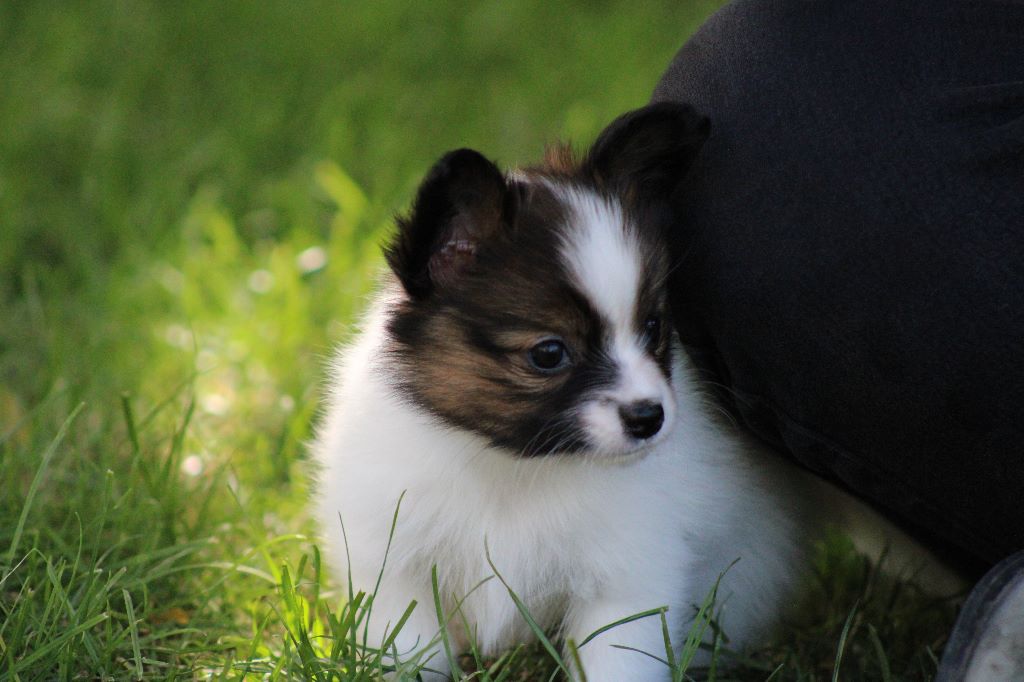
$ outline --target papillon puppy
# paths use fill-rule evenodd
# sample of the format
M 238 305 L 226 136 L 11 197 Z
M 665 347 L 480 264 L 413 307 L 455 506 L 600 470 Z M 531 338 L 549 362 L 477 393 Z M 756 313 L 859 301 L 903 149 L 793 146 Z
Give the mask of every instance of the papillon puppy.
M 531 636 L 531 630 L 491 567 L 491 563 L 541 626 L 579 644 L 600 627 L 643 611 L 665 606 L 670 632 L 680 645 L 697 611 L 722 573 L 715 606 L 717 621 L 734 649 L 756 641 L 777 618 L 808 562 L 805 552 L 814 530 L 817 484 L 745 437 L 720 416 L 675 337 L 666 298 L 672 262 L 666 233 L 674 228 L 670 198 L 708 134 L 708 121 L 682 104 L 658 103 L 624 115 L 609 126 L 579 163 L 567 151 L 553 153 L 542 166 L 504 173 L 481 154 L 464 148 L 447 154 L 430 170 L 386 251 L 389 270 L 358 335 L 336 358 L 326 414 L 313 447 L 320 471 L 315 501 L 329 559 L 342 582 L 371 594 L 384 567 L 369 621 L 371 643 L 385 639 L 414 599 L 418 603 L 394 643 L 399 653 L 434 646 L 428 666 L 445 674 L 452 672 L 440 645 L 431 574 L 435 567 L 450 640 L 455 648 L 467 646 L 465 622 L 483 653 L 496 653 Z M 606 630 L 578 650 L 590 682 L 669 680 L 666 665 L 629 648 L 665 657 L 661 619 L 650 616 Z M 401 501 L 386 563 L 385 553 L 400 497 Z

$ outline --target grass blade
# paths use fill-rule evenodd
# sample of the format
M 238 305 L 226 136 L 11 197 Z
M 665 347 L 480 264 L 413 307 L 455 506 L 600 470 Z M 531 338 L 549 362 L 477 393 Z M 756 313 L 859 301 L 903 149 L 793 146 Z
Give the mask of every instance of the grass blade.
M 435 608 L 439 626 L 439 631 L 446 658 L 452 670 L 458 670 L 458 665 L 452 651 L 447 624 L 448 620 L 444 613 L 441 602 L 439 588 L 439 584 L 436 564 L 434 564 L 431 570 L 432 590 Z
M 485 555 L 488 563 L 494 574 L 506 589 L 509 595 L 530 629 L 538 639 L 543 647 L 557 664 L 559 668 L 571 679 L 572 675 L 554 646 L 531 614 L 526 606 L 497 569 L 490 555 L 489 549 L 485 539 Z
M 40 465 L 30 485 L 6 558 L 8 564 L 12 563 L 17 552 L 27 519 L 35 497 L 44 476 L 49 467 L 58 447 L 65 437 L 70 426 L 84 407 L 84 403 L 80 403 L 65 420 L 54 439 L 50 443 L 43 454 Z
M 838 682 L 843 655 L 845 651 L 847 640 L 852 627 L 852 624 L 860 603 L 858 599 L 852 608 L 844 624 L 837 647 L 837 651 L 832 676 L 832 682 Z
M 381 565 L 374 588 L 367 603 L 366 621 L 364 626 L 363 637 L 363 642 L 364 648 L 367 644 L 368 636 L 373 604 L 379 590 L 387 564 L 388 558 L 398 522 L 398 518 L 402 501 L 405 495 L 405 491 L 403 491 L 397 500 Z M 351 586 L 351 575 L 350 580 Z
M 122 413 L 132 450 L 133 458 L 138 456 L 141 450 L 133 412 L 130 400 L 130 395 L 125 391 L 121 396 Z
M 139 641 L 139 634 L 137 625 L 137 621 L 131 596 L 127 589 L 122 588 L 122 592 L 129 621 L 129 631 L 131 640 L 135 666 L 135 677 L 139 680 L 143 679 L 144 672 Z
M 867 626 L 869 637 L 877 655 L 881 672 L 882 682 L 893 682 L 892 675 L 888 659 L 883 646 L 876 629 L 873 625 L 869 624 Z
M 636 653 L 641 654 L 656 661 L 668 666 L 668 661 L 649 652 L 631 646 L 612 644 L 613 648 Z
M 587 682 L 587 678 L 579 652 L 579 648 L 572 639 L 569 639 L 567 643 L 567 648 L 569 651 L 580 678 L 579 682 Z
M 387 636 L 384 642 L 381 644 L 380 649 L 382 652 L 391 649 L 395 640 L 406 623 L 417 605 L 416 600 L 412 600 L 399 620 L 393 627 L 391 631 Z
M 704 635 L 712 620 L 712 613 L 721 581 L 727 573 L 740 559 L 736 559 L 719 575 L 704 601 L 699 608 L 682 648 L 679 659 L 678 667 L 673 673 L 673 679 L 682 679 L 682 675 L 689 667 L 704 639 Z
M 634 621 L 653 616 L 662 615 L 667 610 L 666 606 L 657 608 L 631 615 L 605 625 L 590 633 L 579 645 L 581 648 L 591 641 L 605 632 L 617 627 Z
M 670 670 L 675 671 L 677 667 L 673 644 L 671 640 L 671 635 L 666 616 L 667 610 L 663 610 L 660 615 L 664 647 L 666 652 L 666 656 Z

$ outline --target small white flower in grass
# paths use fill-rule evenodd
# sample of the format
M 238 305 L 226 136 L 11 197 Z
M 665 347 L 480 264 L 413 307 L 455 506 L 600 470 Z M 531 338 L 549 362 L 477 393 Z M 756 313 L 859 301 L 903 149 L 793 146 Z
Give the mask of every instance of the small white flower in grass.
M 256 361 L 252 361 L 246 365 L 245 372 L 246 378 L 251 382 L 258 384 L 269 383 L 272 379 L 271 374 L 264 365 Z
M 278 403 L 281 410 L 287 413 L 289 413 L 293 411 L 295 407 L 295 401 L 293 397 L 287 394 L 283 394 L 279 399 Z
M 202 459 L 198 454 L 190 454 L 182 461 L 181 468 L 184 473 L 194 477 L 199 475 L 202 473 L 204 466 Z
M 183 349 L 190 349 L 193 345 L 193 336 L 191 331 L 182 325 L 176 324 L 171 324 L 165 329 L 164 336 L 166 342 L 172 346 Z
M 216 416 L 221 416 L 225 414 L 230 406 L 230 402 L 226 396 L 218 393 L 211 393 L 201 397 L 200 405 L 204 412 Z
M 205 348 L 200 350 L 196 357 L 196 367 L 199 372 L 207 372 L 217 367 L 220 363 L 218 355 L 213 349 Z
M 259 269 L 252 272 L 249 276 L 247 282 L 249 289 L 255 293 L 261 294 L 266 293 L 273 287 L 274 281 L 274 276 L 270 271 L 263 269 Z
M 170 293 L 176 294 L 181 292 L 185 282 L 185 278 L 182 272 L 166 263 L 158 266 L 156 273 L 156 277 L 160 284 Z
M 327 264 L 327 256 L 326 251 L 321 247 L 315 246 L 306 249 L 297 255 L 296 261 L 298 267 L 303 274 L 308 274 L 321 269 Z

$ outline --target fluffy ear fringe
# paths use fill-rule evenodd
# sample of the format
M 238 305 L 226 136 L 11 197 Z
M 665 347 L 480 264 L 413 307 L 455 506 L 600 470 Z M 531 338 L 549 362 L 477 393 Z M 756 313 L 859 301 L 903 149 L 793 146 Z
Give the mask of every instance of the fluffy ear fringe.
M 397 218 L 398 232 L 385 250 L 386 260 L 409 295 L 415 299 L 425 298 L 437 287 L 449 284 L 471 263 L 478 243 L 501 225 L 504 220 L 506 185 L 504 177 L 496 166 L 476 151 L 469 149 L 458 149 L 445 154 L 431 169 L 418 190 L 413 208 L 409 215 Z
M 710 120 L 688 105 L 676 102 L 659 102 L 624 114 L 611 123 L 596 140 L 583 163 L 583 170 L 591 175 L 600 186 L 623 195 L 639 194 L 647 198 L 657 198 L 657 195 L 667 196 L 688 171 L 710 132 Z

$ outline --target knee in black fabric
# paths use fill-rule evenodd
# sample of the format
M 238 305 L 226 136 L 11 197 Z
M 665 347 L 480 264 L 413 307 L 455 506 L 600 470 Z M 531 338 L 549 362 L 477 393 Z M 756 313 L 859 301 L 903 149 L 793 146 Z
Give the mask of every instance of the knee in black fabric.
M 1024 201 L 1020 124 L 1024 119 L 1024 99 L 1008 79 L 1024 66 L 1024 5 L 936 0 L 892 4 L 875 0 L 857 2 L 745 1 L 726 6 L 680 51 L 653 96 L 690 102 L 712 118 L 712 134 L 678 199 L 681 216 L 675 247 L 681 261 L 672 284 L 674 313 L 683 339 L 696 346 L 704 369 L 750 404 L 736 405 L 749 427 L 885 509 L 990 562 L 1024 544 L 1024 512 L 1015 499 L 1024 482 L 1024 316 Z

